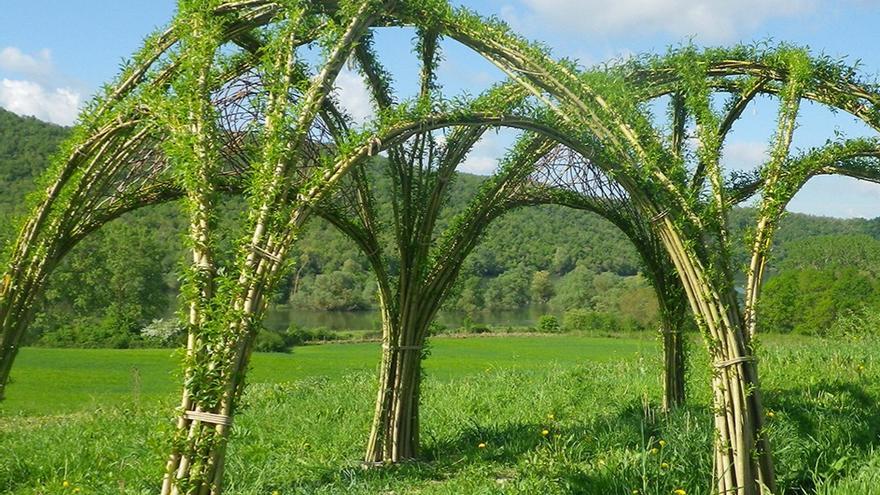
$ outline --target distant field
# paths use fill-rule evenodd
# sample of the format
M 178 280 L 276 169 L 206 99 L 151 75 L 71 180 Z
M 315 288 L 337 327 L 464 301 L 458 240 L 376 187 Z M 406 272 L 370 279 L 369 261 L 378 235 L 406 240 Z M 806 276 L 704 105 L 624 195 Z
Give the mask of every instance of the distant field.
M 68 413 L 93 408 L 99 404 L 140 402 L 148 403 L 163 399 L 173 399 L 179 387 L 179 362 L 174 351 L 163 349 L 114 350 L 110 349 L 62 349 L 24 348 L 17 357 L 7 400 L 0 402 L 0 416 Z M 615 339 L 569 336 L 521 337 L 437 338 L 432 341 L 432 355 L 426 362 L 426 370 L 434 378 L 445 380 L 481 372 L 488 368 L 539 370 L 551 363 L 569 367 L 585 361 L 597 362 L 632 356 L 640 352 L 654 352 L 656 343 L 648 339 Z M 314 377 L 336 378 L 350 373 L 377 369 L 381 351 L 377 343 L 317 345 L 298 347 L 290 354 L 255 353 L 249 379 L 250 383 L 279 383 Z
M 236 419 L 227 470 L 228 492 L 233 495 L 306 494 L 633 494 L 668 495 L 680 488 L 690 495 L 707 493 L 712 434 L 705 358 L 701 348 L 692 351 L 689 405 L 669 416 L 659 412 L 659 351 L 654 339 L 608 339 L 564 335 L 433 340 L 423 395 L 423 461 L 385 469 L 363 470 L 359 464 L 373 406 L 378 348 L 377 344 L 334 344 L 296 348 L 293 353 L 256 355 L 244 408 Z M 70 350 L 24 349 L 16 365 L 15 380 L 0 417 L 0 494 L 98 494 L 154 494 L 161 475 L 164 444 L 179 384 L 175 377 L 176 359 L 166 350 Z M 760 369 L 782 494 L 880 494 L 880 361 L 880 342 L 844 342 L 776 337 L 762 345 Z

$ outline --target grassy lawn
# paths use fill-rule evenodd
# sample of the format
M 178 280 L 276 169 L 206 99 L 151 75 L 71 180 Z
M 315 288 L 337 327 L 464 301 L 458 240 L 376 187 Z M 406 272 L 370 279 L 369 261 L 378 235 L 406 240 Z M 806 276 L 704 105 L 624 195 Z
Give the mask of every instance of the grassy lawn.
M 103 404 L 148 403 L 163 399 L 172 400 L 180 386 L 177 351 L 158 349 L 114 350 L 110 349 L 64 349 L 24 348 L 15 362 L 8 399 L 0 404 L 0 416 L 60 414 L 93 409 Z M 643 339 L 616 339 L 568 336 L 547 336 L 543 337 L 524 337 L 438 338 L 433 340 L 431 357 L 426 363 L 426 371 L 436 379 L 447 380 L 481 372 L 488 368 L 500 368 L 539 371 L 551 363 L 572 366 L 585 361 L 600 362 L 631 356 L 639 352 L 654 352 L 655 342 Z M 290 354 L 256 353 L 249 378 L 250 383 L 280 383 L 315 377 L 336 378 L 355 372 L 375 370 L 378 365 L 380 350 L 377 343 L 317 345 L 298 347 Z
M 532 494 L 667 494 L 682 488 L 689 494 L 708 494 L 712 438 L 707 369 L 702 350 L 692 351 L 688 406 L 667 416 L 659 411 L 659 348 L 653 339 L 606 339 L 564 335 L 433 340 L 422 405 L 422 461 L 395 467 L 365 470 L 359 466 L 375 395 L 374 371 L 380 354 L 376 344 L 335 344 L 298 348 L 291 354 L 264 354 L 255 356 L 249 390 L 233 431 L 227 473 L 229 494 Z M 0 493 L 31 494 L 147 494 L 156 492 L 177 389 L 176 360 L 168 350 L 137 351 L 24 349 L 14 371 L 15 379 L 0 417 Z M 784 493 L 880 494 L 880 454 L 873 453 L 880 439 L 880 343 L 773 338 L 764 343 L 760 368 L 769 418 L 769 431 Z

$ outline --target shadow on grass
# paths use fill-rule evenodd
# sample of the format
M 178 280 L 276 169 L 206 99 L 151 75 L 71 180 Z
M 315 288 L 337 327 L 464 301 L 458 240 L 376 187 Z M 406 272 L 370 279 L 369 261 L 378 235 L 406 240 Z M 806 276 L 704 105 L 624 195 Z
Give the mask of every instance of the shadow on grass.
M 796 494 L 813 493 L 817 483 L 839 479 L 858 466 L 859 460 L 880 446 L 880 404 L 866 389 L 862 384 L 832 379 L 822 379 L 808 387 L 765 391 L 767 409 L 775 416 L 770 422 L 771 436 L 780 478 L 786 488 L 786 493 Z
M 665 433 L 697 414 L 708 417 L 708 409 L 703 407 L 686 408 L 668 416 L 659 413 L 657 404 L 646 406 L 637 398 L 614 413 L 596 416 L 587 421 L 558 423 L 554 420 L 543 422 L 514 421 L 498 424 L 489 424 L 473 421 L 460 427 L 458 436 L 446 438 L 423 438 L 423 448 L 420 460 L 366 469 L 351 464 L 347 466 L 315 466 L 306 478 L 300 478 L 290 487 L 307 493 L 330 485 L 382 487 L 385 491 L 421 483 L 442 482 L 471 471 L 494 482 L 500 487 L 523 476 L 547 479 L 567 493 L 592 494 L 619 493 L 622 487 L 640 486 L 639 473 L 630 470 L 621 478 L 618 471 L 610 468 L 615 461 L 610 460 L 608 469 L 603 468 L 607 452 L 616 448 L 630 454 L 643 455 L 661 438 L 669 438 Z
M 441 483 L 469 471 L 495 481 L 499 487 L 522 476 L 549 479 L 565 493 L 592 494 L 627 493 L 648 480 L 654 484 L 658 470 L 647 470 L 634 459 L 644 456 L 662 438 L 679 449 L 668 460 L 680 466 L 676 486 L 689 486 L 687 493 L 703 493 L 710 485 L 712 429 L 710 407 L 691 404 L 665 416 L 655 403 L 647 406 L 635 398 L 613 413 L 595 416 L 588 421 L 572 422 L 511 422 L 496 424 L 475 420 L 460 427 L 458 436 L 444 438 L 424 437 L 421 460 L 369 469 L 362 468 L 355 463 L 317 466 L 289 487 L 305 493 L 327 486 L 353 486 L 381 488 L 388 492 L 421 483 Z M 813 493 L 817 482 L 838 479 L 857 466 L 858 460 L 880 445 L 880 405 L 862 384 L 824 379 L 808 387 L 765 390 L 765 403 L 775 416 L 770 425 L 781 486 L 790 495 Z M 659 485 L 649 493 L 671 493 Z

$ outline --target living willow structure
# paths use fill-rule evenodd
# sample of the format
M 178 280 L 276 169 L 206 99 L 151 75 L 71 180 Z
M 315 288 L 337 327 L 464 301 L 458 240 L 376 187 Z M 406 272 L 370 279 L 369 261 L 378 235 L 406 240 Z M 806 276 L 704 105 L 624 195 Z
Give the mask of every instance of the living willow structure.
M 189 241 L 192 259 L 183 293 L 188 333 L 181 405 L 161 493 L 221 493 L 225 449 L 259 323 L 302 225 L 317 212 L 335 215 L 363 232 L 368 216 L 349 207 L 369 204 L 368 193 L 352 202 L 341 197 L 362 192 L 363 163 L 386 151 L 391 163 L 424 164 L 423 189 L 395 197 L 401 207 L 443 188 L 441 180 L 487 127 L 506 125 L 528 133 L 457 225 L 454 234 L 468 230 L 468 218 L 489 218 L 512 206 L 552 201 L 601 212 L 627 212 L 617 223 L 638 245 L 662 301 L 687 301 L 711 357 L 715 440 L 714 489 L 719 493 L 773 493 L 774 477 L 770 448 L 764 434 L 759 380 L 752 345 L 757 323 L 756 306 L 769 247 L 783 208 L 803 183 L 816 174 L 841 174 L 868 180 L 878 180 L 878 142 L 873 139 L 838 140 L 798 155 L 790 149 L 801 101 L 810 100 L 851 114 L 880 131 L 880 95 L 848 67 L 792 49 L 683 50 L 610 70 L 583 71 L 512 34 L 506 26 L 436 0 L 182 0 L 170 29 L 152 36 L 115 83 L 89 106 L 43 180 L 30 215 L 21 222 L 19 239 L 10 247 L 0 293 L 0 391 L 4 391 L 18 346 L 46 280 L 61 258 L 81 239 L 113 218 L 144 205 L 182 198 L 190 220 Z M 440 37 L 452 39 L 491 61 L 509 76 L 508 86 L 474 99 L 434 102 L 428 74 L 421 97 L 409 104 L 386 105 L 381 73 L 367 63 L 370 31 L 393 26 L 414 26 L 422 34 L 420 52 L 431 67 L 431 46 Z M 780 110 L 770 158 L 751 177 L 726 178 L 719 162 L 730 129 L 757 94 L 778 98 Z M 383 110 L 371 126 L 351 130 L 330 96 L 334 81 L 347 60 L 358 59 Z M 727 216 L 732 206 L 757 192 L 761 195 L 744 306 L 735 293 Z M 385 368 L 403 377 L 416 372 L 423 327 L 410 325 L 399 316 L 410 310 L 387 299 L 386 333 Z M 431 223 L 424 218 L 399 222 L 415 274 L 443 265 L 442 254 L 458 255 L 480 236 L 441 236 L 433 260 L 421 244 Z M 215 207 L 223 191 L 244 195 L 248 211 L 233 253 L 221 253 Z M 669 95 L 672 119 L 666 134 L 648 118 L 647 102 Z M 418 431 L 407 406 L 386 406 L 380 393 L 376 415 L 400 417 L 405 437 Z M 447 289 L 435 282 L 419 295 L 419 319 L 428 319 Z M 320 45 L 322 60 L 314 72 L 304 61 L 305 48 Z M 431 131 L 452 128 L 442 153 L 431 144 Z M 407 274 L 386 292 L 406 302 L 402 288 L 416 278 Z M 720 111 L 712 103 L 719 93 L 731 96 Z M 387 428 L 381 425 L 375 443 L 387 442 Z M 455 268 L 437 274 L 454 278 Z
M 518 207 L 541 204 L 560 204 L 597 213 L 619 226 L 636 245 L 657 291 L 661 310 L 666 363 L 664 375 L 664 407 L 668 409 L 684 402 L 684 345 L 681 333 L 687 315 L 684 295 L 674 278 L 674 271 L 659 242 L 632 205 L 623 189 L 581 155 L 538 133 L 528 133 L 503 161 L 499 168 L 448 226 L 439 225 L 441 211 L 447 202 L 459 166 L 490 126 L 460 126 L 438 135 L 435 130 L 417 134 L 402 145 L 390 148 L 378 171 L 374 162 L 354 166 L 337 190 L 317 207 L 315 213 L 331 223 L 358 245 L 376 274 L 383 331 L 383 349 L 374 419 L 365 457 L 367 463 L 383 464 L 417 457 L 419 442 L 419 399 L 425 346 L 433 320 L 452 289 L 468 255 L 496 218 Z M 388 112 L 395 104 L 390 75 L 384 70 L 367 37 L 355 49 L 354 56 L 379 112 Z M 437 31 L 421 31 L 417 48 L 421 65 L 418 101 L 422 106 L 443 98 L 436 81 L 436 71 L 440 57 Z M 498 101 L 502 110 L 511 114 L 527 105 L 523 88 L 505 83 L 489 91 L 478 99 Z M 390 180 L 390 206 L 377 203 L 371 178 L 378 174 Z M 393 239 L 391 247 L 384 244 L 387 238 Z

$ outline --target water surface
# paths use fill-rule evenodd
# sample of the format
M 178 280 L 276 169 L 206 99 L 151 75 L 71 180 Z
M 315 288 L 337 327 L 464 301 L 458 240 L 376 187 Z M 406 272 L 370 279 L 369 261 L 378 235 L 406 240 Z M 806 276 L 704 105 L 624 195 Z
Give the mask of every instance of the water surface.
M 288 306 L 277 306 L 269 309 L 264 322 L 265 327 L 274 330 L 283 330 L 294 324 L 303 329 L 324 328 L 335 331 L 360 330 L 381 330 L 381 317 L 379 311 L 335 312 L 307 310 Z M 477 312 L 470 315 L 470 321 L 475 325 L 507 326 L 518 327 L 535 325 L 541 316 L 552 313 L 546 306 L 531 306 L 514 310 Z M 450 328 L 462 327 L 468 317 L 467 313 L 447 311 L 439 314 L 437 320 L 440 324 Z

